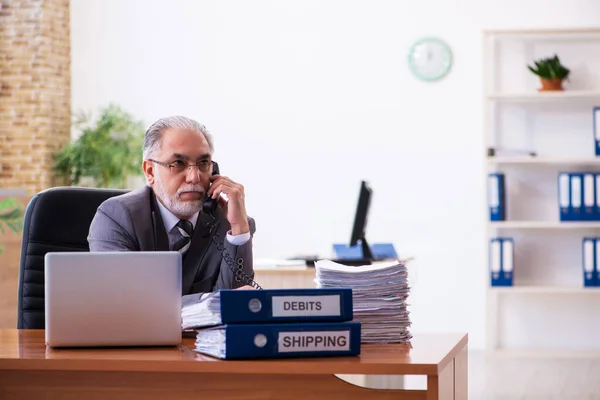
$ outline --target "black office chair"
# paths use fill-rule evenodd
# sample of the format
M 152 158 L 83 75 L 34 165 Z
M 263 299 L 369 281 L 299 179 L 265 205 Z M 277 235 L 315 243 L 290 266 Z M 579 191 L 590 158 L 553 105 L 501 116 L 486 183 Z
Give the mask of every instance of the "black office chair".
M 86 188 L 80 187 L 55 187 L 37 193 L 30 201 L 25 212 L 21 252 L 18 291 L 18 306 L 17 329 L 44 329 L 45 323 L 44 259 L 47 252 L 61 252 L 90 251 L 87 239 L 90 224 L 99 205 L 108 198 L 125 193 L 128 190 Z

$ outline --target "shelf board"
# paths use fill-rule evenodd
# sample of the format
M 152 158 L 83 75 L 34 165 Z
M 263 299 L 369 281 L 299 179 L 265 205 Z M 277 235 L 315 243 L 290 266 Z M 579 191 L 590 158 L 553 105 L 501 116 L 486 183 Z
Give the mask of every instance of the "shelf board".
M 492 293 L 505 294 L 517 293 L 518 294 L 594 294 L 600 294 L 600 287 L 565 286 L 514 286 L 510 287 L 488 287 Z
M 579 229 L 600 228 L 600 221 L 591 221 L 571 222 L 549 221 L 490 221 L 489 226 L 494 228 L 503 229 Z
M 523 93 L 499 93 L 491 94 L 486 97 L 490 100 L 495 100 L 507 102 L 516 102 L 514 103 L 529 102 L 533 103 L 540 102 L 553 102 L 580 100 L 598 100 L 600 103 L 600 90 L 567 90 L 561 91 L 552 91 L 542 92 L 534 91 Z
M 600 34 L 600 29 L 596 26 L 592 26 L 588 27 L 580 27 L 558 28 L 532 28 L 510 29 L 487 29 L 482 32 L 487 35 L 505 35 L 509 36 L 516 35 L 569 35 L 576 34 L 574 35 L 591 34 Z
M 557 348 L 559 349 L 497 349 L 484 351 L 483 354 L 489 357 L 496 358 L 542 359 L 596 359 L 600 358 L 600 349 L 584 350 L 574 350 Z
M 561 165 L 600 165 L 600 157 L 581 157 L 579 158 L 575 157 L 571 158 L 551 157 L 542 157 L 520 156 L 496 156 L 487 158 L 489 164 L 538 164 Z

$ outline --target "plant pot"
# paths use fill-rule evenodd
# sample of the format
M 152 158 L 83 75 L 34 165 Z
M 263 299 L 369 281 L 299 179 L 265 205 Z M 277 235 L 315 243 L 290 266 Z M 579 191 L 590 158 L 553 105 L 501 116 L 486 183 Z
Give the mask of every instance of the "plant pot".
M 552 78 L 548 80 L 548 79 L 541 78 L 540 80 L 542 85 L 542 88 L 538 90 L 541 91 L 561 91 L 565 89 L 562 87 L 563 79 L 559 78 Z

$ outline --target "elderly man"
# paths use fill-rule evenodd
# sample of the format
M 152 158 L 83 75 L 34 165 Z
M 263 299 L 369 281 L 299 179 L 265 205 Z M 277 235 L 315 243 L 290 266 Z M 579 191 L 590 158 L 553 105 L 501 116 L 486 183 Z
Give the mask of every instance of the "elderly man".
M 143 146 L 143 169 L 147 183 L 143 188 L 106 200 L 98 209 L 90 227 L 88 238 L 91 251 L 180 251 L 183 258 L 182 285 L 182 296 L 207 292 L 222 288 L 250 288 L 253 284 L 252 237 L 255 231 L 254 220 L 246 215 L 244 192 L 243 186 L 218 173 L 218 166 L 213 160 L 213 139 L 204 126 L 193 120 L 182 116 L 171 116 L 159 120 L 150 126 L 146 132 Z M 218 202 L 218 207 L 212 212 L 203 211 L 203 203 L 208 200 Z M 222 199 L 221 194 L 227 195 L 228 201 Z

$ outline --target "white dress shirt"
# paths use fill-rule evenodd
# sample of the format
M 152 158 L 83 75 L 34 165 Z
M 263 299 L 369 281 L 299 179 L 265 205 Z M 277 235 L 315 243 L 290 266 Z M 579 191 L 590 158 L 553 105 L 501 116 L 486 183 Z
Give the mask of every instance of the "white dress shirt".
M 169 211 L 161 202 L 157 200 L 165 228 L 168 235 L 169 247 L 171 249 L 177 240 L 181 239 L 181 235 L 175 225 L 179 222 L 179 218 Z M 229 243 L 233 245 L 240 246 L 246 243 L 251 237 L 249 231 L 240 235 L 232 235 L 230 230 L 228 231 L 226 236 Z M 192 224 L 195 229 L 199 213 L 198 211 L 188 219 Z

